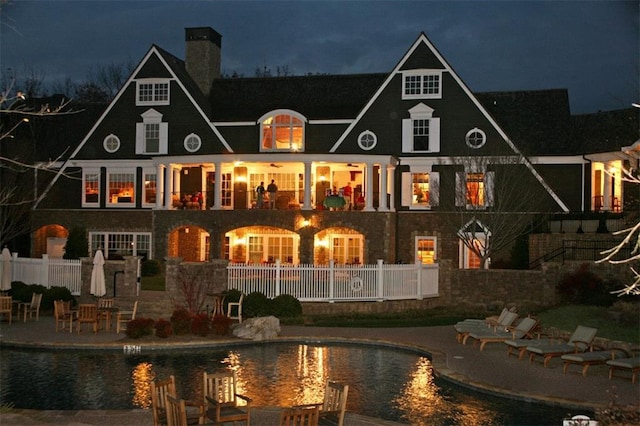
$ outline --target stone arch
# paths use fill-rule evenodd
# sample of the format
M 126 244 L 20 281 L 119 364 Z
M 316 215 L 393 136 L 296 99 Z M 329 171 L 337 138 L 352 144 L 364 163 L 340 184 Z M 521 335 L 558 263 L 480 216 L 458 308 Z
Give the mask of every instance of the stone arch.
M 237 228 L 227 231 L 224 235 L 224 254 L 226 258 L 234 262 L 251 263 L 272 263 L 279 260 L 283 263 L 299 263 L 300 235 L 288 229 L 270 226 L 260 225 L 254 225 Z
M 167 240 L 167 257 L 177 257 L 181 258 L 186 262 L 204 262 L 209 261 L 211 257 L 210 250 L 210 234 L 208 230 L 200 226 L 191 224 L 184 224 L 173 229 L 168 233 Z
M 39 259 L 43 254 L 47 254 L 52 257 L 62 257 L 67 238 L 69 234 L 69 230 L 64 226 L 57 224 L 48 224 L 41 227 L 34 231 L 33 235 L 32 256 Z
M 314 264 L 328 264 L 332 258 L 336 263 L 355 264 L 360 264 L 365 263 L 365 247 L 366 239 L 364 235 L 356 230 L 348 227 L 331 227 L 319 231 L 314 236 Z

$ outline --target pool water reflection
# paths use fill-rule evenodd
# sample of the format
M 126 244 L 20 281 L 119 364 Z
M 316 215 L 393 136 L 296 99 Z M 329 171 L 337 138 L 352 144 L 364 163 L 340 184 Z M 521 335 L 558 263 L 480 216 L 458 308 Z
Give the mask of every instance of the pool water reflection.
M 415 425 L 500 425 L 505 424 L 532 425 L 559 424 L 568 413 L 568 409 L 533 404 L 493 397 L 466 390 L 434 377 L 429 359 L 412 352 L 386 347 L 359 345 L 270 343 L 235 347 L 228 350 L 202 349 L 160 351 L 128 355 L 113 351 L 48 351 L 9 349 L 4 348 L 0 353 L 1 402 L 13 402 L 16 408 L 47 409 L 115 409 L 148 408 L 150 404 L 150 383 L 157 378 L 164 378 L 172 374 L 176 377 L 178 392 L 185 399 L 202 400 L 202 373 L 231 368 L 237 371 L 240 392 L 252 397 L 254 406 L 284 406 L 322 401 L 325 380 L 329 378 L 350 384 L 347 411 Z

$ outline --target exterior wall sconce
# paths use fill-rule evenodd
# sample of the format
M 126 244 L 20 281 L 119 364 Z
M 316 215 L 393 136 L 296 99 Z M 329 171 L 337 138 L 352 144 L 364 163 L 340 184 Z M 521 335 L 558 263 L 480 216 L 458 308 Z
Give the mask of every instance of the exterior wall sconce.
M 185 229 L 185 234 L 188 234 L 189 233 L 189 229 L 187 226 Z
M 310 225 L 310 221 L 307 219 L 303 219 L 301 223 L 302 227 L 306 227 Z

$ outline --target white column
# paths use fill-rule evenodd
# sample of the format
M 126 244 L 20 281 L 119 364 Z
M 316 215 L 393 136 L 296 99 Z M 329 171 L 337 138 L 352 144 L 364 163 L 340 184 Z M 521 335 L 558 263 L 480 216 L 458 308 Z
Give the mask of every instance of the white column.
M 391 165 L 388 165 L 387 168 L 388 173 L 389 191 L 390 196 L 389 199 L 389 204 L 390 202 L 389 209 L 391 211 L 395 211 L 394 190 L 395 192 L 395 167 Z
M 212 208 L 214 210 L 221 210 L 222 190 L 222 169 L 220 160 L 214 163 L 215 171 L 214 194 L 214 200 Z
M 165 202 L 165 209 L 171 209 L 172 207 L 173 188 L 174 182 L 174 172 L 173 167 L 169 164 L 166 170 L 166 182 L 165 189 L 166 187 L 165 195 L 166 193 Z
M 156 198 L 155 209 L 159 210 L 163 208 L 163 203 L 166 193 L 164 173 L 165 171 L 165 166 L 162 164 L 158 164 L 156 167 Z
M 612 167 L 611 163 L 605 163 L 605 169 L 603 172 L 603 210 L 608 211 L 612 210 L 611 201 L 612 195 L 611 191 L 612 183 L 612 178 L 609 172 L 610 168 Z
M 367 163 L 365 173 L 365 205 L 362 211 L 374 211 L 373 206 L 373 163 Z
M 303 203 L 302 210 L 312 210 L 311 199 L 311 189 L 312 185 L 311 178 L 312 175 L 311 170 L 311 162 L 304 162 L 304 198 Z
M 380 164 L 380 183 L 379 188 L 380 186 L 379 204 L 378 211 L 389 211 L 389 207 L 387 202 L 388 186 L 387 175 L 388 173 L 387 166 L 383 164 Z

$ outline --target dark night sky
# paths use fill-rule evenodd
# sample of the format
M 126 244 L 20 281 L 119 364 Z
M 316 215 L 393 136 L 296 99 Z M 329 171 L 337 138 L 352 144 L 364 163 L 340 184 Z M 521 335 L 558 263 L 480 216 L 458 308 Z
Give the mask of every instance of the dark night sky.
M 63 1 L 0 0 L 0 71 L 12 68 L 19 76 L 34 74 L 43 78 L 48 86 L 69 77 L 78 82 L 86 78 L 91 67 L 111 64 L 138 63 L 153 43 L 184 59 L 184 27 L 210 26 L 222 34 L 222 72 L 254 76 L 256 67 L 286 66 L 292 74 L 321 73 L 343 74 L 391 71 L 423 30 L 473 92 L 568 88 L 573 114 L 625 108 L 640 100 L 639 6 L 637 1 L 249 1 Z

